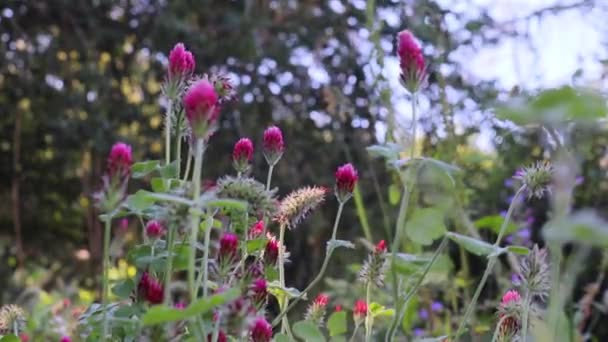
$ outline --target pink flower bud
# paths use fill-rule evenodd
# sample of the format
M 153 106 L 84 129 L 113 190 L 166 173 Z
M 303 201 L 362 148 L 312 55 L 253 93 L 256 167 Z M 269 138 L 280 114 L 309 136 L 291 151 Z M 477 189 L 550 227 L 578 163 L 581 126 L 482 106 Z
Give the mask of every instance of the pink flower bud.
M 248 233 L 248 238 L 251 239 L 255 239 L 263 235 L 263 234 L 265 230 L 264 220 L 260 220 L 257 222 L 249 228 Z
M 139 296 L 152 304 L 159 304 L 163 302 L 164 290 L 162 284 L 157 280 L 153 278 L 146 272 L 144 272 L 141 277 L 138 286 L 138 292 Z
M 263 143 L 264 155 L 269 165 L 275 165 L 279 161 L 282 156 L 284 149 L 284 144 L 282 132 L 279 128 L 275 126 L 271 126 L 265 130 L 263 138 Z
M 387 250 L 387 248 L 385 240 L 381 240 L 375 247 L 375 252 L 379 254 L 381 253 L 385 253 Z
M 73 340 L 68 336 L 63 336 L 60 340 L 60 342 L 70 342 Z
M 278 257 L 280 245 L 279 246 L 279 241 L 272 237 L 273 238 L 269 239 L 265 247 L 264 254 L 264 261 L 265 261 L 267 265 L 276 265 L 276 264 Z
M 353 310 L 353 314 L 354 320 L 356 324 L 360 324 L 363 321 L 367 314 L 368 310 L 368 306 L 365 300 L 357 300 L 355 303 Z
M 259 317 L 255 319 L 250 331 L 251 333 L 251 338 L 253 342 L 267 342 L 271 341 L 272 337 L 272 328 L 271 324 L 266 321 L 263 317 Z
M 411 92 L 417 91 L 425 76 L 425 61 L 421 49 L 415 40 L 415 38 L 410 31 L 404 30 L 398 34 L 398 55 L 400 59 L 400 65 L 402 73 L 401 77 L 407 89 Z
M 183 302 L 179 302 L 175 303 L 174 307 L 177 309 L 182 310 L 186 308 L 186 304 Z
M 191 52 L 186 50 L 183 43 L 177 43 L 170 53 L 169 58 L 169 67 L 168 71 L 170 79 L 181 78 L 187 77 L 192 74 L 194 70 L 195 64 L 194 58 Z
M 338 305 L 340 304 L 336 305 L 335 304 L 334 312 L 341 312 L 343 310 L 342 305 Z
M 502 305 L 506 305 L 511 303 L 513 302 L 517 302 L 521 301 L 521 297 L 518 291 L 514 290 L 508 290 L 503 296 L 501 302 Z
M 156 220 L 150 220 L 146 225 L 145 230 L 146 228 L 146 233 L 147 237 L 152 239 L 156 239 L 162 236 L 165 232 L 165 230 L 161 224 L 161 223 Z
M 313 303 L 314 304 L 315 304 L 322 307 L 326 307 L 329 302 L 329 296 L 325 294 L 319 294 L 315 299 Z
M 193 133 L 196 138 L 203 139 L 207 137 L 216 121 L 219 113 L 217 105 L 218 99 L 214 86 L 208 81 L 203 79 L 194 83 L 187 91 L 183 99 L 183 102 L 187 117 Z
M 232 233 L 225 233 L 221 236 L 220 241 L 219 258 L 221 260 L 230 262 L 237 258 L 239 240 L 238 242 L 238 236 Z
M 267 287 L 267 283 L 265 279 L 255 279 L 249 288 L 250 297 L 254 304 L 259 308 L 263 308 L 267 301 L 268 293 Z
M 357 170 L 349 163 L 343 165 L 338 168 L 335 174 L 336 182 L 336 196 L 340 202 L 344 202 L 350 198 L 357 182 L 358 178 Z
M 121 142 L 119 142 L 113 145 L 109 155 L 108 162 L 108 171 L 111 178 L 118 177 L 123 178 L 130 174 L 130 170 L 132 163 L 133 165 L 131 146 Z
M 249 164 L 252 159 L 253 155 L 253 144 L 251 140 L 247 138 L 242 138 L 235 144 L 232 156 L 233 160 L 233 164 L 235 168 L 238 172 L 246 172 L 249 168 Z

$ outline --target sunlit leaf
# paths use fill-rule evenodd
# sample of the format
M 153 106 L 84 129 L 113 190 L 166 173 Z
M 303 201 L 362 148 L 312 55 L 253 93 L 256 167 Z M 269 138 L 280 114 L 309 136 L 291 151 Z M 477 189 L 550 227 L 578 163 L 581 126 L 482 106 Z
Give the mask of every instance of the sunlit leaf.
M 150 173 L 156 170 L 160 163 L 158 160 L 152 160 L 150 161 L 146 161 L 135 163 L 131 166 L 131 176 L 136 179 L 138 178 L 142 178 L 149 174 Z
M 335 312 L 330 315 L 327 321 L 327 327 L 330 336 L 335 336 L 343 334 L 347 332 L 347 314 L 343 311 L 338 311 L 340 312 Z
M 475 227 L 482 229 L 491 229 L 494 233 L 498 234 L 504 221 L 504 217 L 500 215 L 489 215 L 480 218 L 474 222 Z M 511 222 L 509 222 L 506 227 L 505 234 L 510 234 L 518 230 L 518 226 Z
M 317 341 L 321 342 L 326 341 L 325 338 L 319 329 L 316 324 L 310 321 L 300 321 L 295 323 L 293 327 L 293 331 L 296 336 L 303 339 L 305 341 Z
M 436 239 L 441 238 L 446 231 L 446 228 L 444 222 L 444 216 L 442 211 L 435 208 L 420 208 L 415 210 L 410 219 L 406 222 L 405 231 L 408 237 L 413 241 L 422 245 L 429 245 Z

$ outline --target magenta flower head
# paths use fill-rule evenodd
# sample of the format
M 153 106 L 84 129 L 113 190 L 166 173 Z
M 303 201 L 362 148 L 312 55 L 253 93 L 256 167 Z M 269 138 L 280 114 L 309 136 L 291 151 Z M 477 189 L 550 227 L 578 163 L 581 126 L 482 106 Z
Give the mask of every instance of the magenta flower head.
M 232 233 L 225 233 L 220 237 L 220 242 L 219 257 L 220 261 L 229 263 L 237 259 L 238 247 L 239 242 L 238 240 L 238 236 Z
M 266 321 L 263 317 L 257 317 L 254 321 L 251 327 L 250 334 L 251 332 L 251 340 L 254 342 L 270 342 L 272 338 L 272 325 Z
M 217 342 L 227 342 L 228 340 L 226 335 L 224 331 L 220 330 L 219 329 L 218 335 Z M 208 334 L 207 338 L 207 342 L 212 342 L 213 340 L 213 334 Z
M 267 283 L 265 279 L 255 279 L 249 287 L 249 296 L 256 307 L 259 310 L 263 309 L 266 304 L 268 296 Z
M 278 257 L 280 245 L 279 241 L 275 239 L 277 238 L 272 237 L 268 241 L 265 247 L 264 252 L 264 262 L 268 265 L 275 266 L 278 258 Z
M 133 163 L 131 146 L 121 142 L 118 142 L 112 146 L 108 160 L 108 171 L 111 178 L 116 177 L 124 178 L 130 174 L 130 168 Z
M 146 271 L 142 275 L 138 284 L 138 293 L 140 298 L 145 300 L 153 304 L 159 304 L 163 302 L 164 292 L 163 286 L 158 280 L 153 278 Z
M 195 61 L 192 53 L 186 50 L 184 44 L 180 42 L 176 44 L 174 48 L 171 51 L 169 57 L 169 67 L 168 71 L 169 79 L 172 80 L 179 79 L 179 81 L 183 80 L 188 77 L 193 73 L 195 66 Z
M 60 342 L 70 342 L 73 340 L 68 336 L 63 336 L 60 340 Z
M 147 237 L 151 239 L 157 239 L 161 237 L 165 232 L 164 228 L 160 222 L 156 220 L 149 220 L 145 228 Z
M 305 315 L 305 319 L 313 322 L 319 326 L 322 326 L 325 316 L 327 310 L 326 309 L 329 302 L 329 297 L 325 294 L 319 294 L 309 306 Z
M 271 126 L 265 130 L 263 137 L 263 150 L 266 160 L 269 165 L 274 166 L 281 158 L 283 154 L 284 150 L 284 144 L 282 131 L 276 126 Z
M 233 165 L 237 172 L 244 173 L 248 171 L 250 167 L 250 163 L 252 159 L 253 155 L 253 145 L 252 141 L 248 138 L 241 138 L 235 145 L 233 151 L 232 157 L 233 161 Z
M 249 229 L 247 234 L 249 239 L 252 240 L 262 236 L 265 230 L 264 220 L 259 220 L 259 221 L 252 225 Z
M 201 139 L 207 138 L 213 130 L 214 126 L 219 114 L 218 107 L 218 97 L 214 87 L 209 81 L 202 79 L 193 84 L 187 91 L 183 99 L 183 103 L 188 120 L 194 137 Z
M 365 300 L 357 300 L 355 303 L 353 310 L 353 318 L 354 320 L 356 325 L 358 325 L 362 323 L 366 316 L 368 312 L 368 306 Z
M 335 173 L 336 183 L 335 193 L 337 198 L 340 203 L 345 203 L 351 197 L 355 187 L 358 180 L 358 175 L 357 171 L 352 164 L 348 163 L 339 167 Z
M 521 322 L 522 300 L 518 291 L 514 290 L 508 290 L 503 296 L 498 309 L 498 315 L 500 324 L 499 331 L 500 335 L 503 340 L 509 340 L 518 334 L 521 327 Z
M 413 34 L 409 30 L 404 30 L 398 34 L 398 54 L 400 61 L 400 65 L 402 73 L 401 76 L 402 81 L 405 87 L 412 93 L 416 92 L 419 88 L 424 80 L 426 73 L 425 61 L 420 47 L 417 43 Z

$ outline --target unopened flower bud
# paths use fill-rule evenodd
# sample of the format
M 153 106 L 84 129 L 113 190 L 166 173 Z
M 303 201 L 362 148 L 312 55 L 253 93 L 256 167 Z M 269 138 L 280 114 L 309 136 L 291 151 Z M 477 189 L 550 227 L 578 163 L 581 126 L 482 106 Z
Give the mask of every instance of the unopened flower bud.
M 266 304 L 268 296 L 267 283 L 265 279 L 257 279 L 252 282 L 249 288 L 249 294 L 252 301 L 258 310 L 263 309 Z
M 195 65 L 195 61 L 193 56 L 191 52 L 186 50 L 183 43 L 177 43 L 171 51 L 169 55 L 169 65 L 168 72 L 170 80 L 180 79 L 181 80 L 189 76 L 193 73 Z
M 236 260 L 238 256 L 238 246 L 239 242 L 238 240 L 238 236 L 232 233 L 225 233 L 221 236 L 220 240 L 219 259 L 224 262 L 232 262 Z
M 355 303 L 353 310 L 353 318 L 354 320 L 356 325 L 358 325 L 362 323 L 366 316 L 368 312 L 368 306 L 365 300 L 357 300 Z
M 165 232 L 165 230 L 161 224 L 161 223 L 156 220 L 150 220 L 146 225 L 146 234 L 148 238 L 152 239 L 156 239 L 161 237 Z
M 250 167 L 250 163 L 252 159 L 253 155 L 253 144 L 251 140 L 247 138 L 241 138 L 235 145 L 233 151 L 232 157 L 233 161 L 233 165 L 237 172 L 244 173 L 248 171 Z
M 345 202 L 351 197 L 355 187 L 358 180 L 358 176 L 357 171 L 352 165 L 353 164 L 348 163 L 343 165 L 338 168 L 335 174 L 336 182 L 336 188 L 335 190 L 336 196 L 341 203 Z
M 426 74 L 426 70 L 424 58 L 421 49 L 415 40 L 414 36 L 410 31 L 404 30 L 398 34 L 398 55 L 400 60 L 401 74 L 401 79 L 405 87 L 412 93 L 416 92 L 424 81 Z
M 311 321 L 320 326 L 323 325 L 326 312 L 326 308 L 329 302 L 329 297 L 324 294 L 319 294 L 315 299 L 310 305 L 307 310 L 305 317 L 305 319 Z
M 278 259 L 280 244 L 278 240 L 273 237 L 271 238 L 270 238 L 266 244 L 264 251 L 264 260 L 267 265 L 271 265 L 272 266 L 276 265 Z
M 265 130 L 263 137 L 263 152 L 265 157 L 268 164 L 274 166 L 281 158 L 283 154 L 284 150 L 284 146 L 283 135 L 280 129 L 275 126 L 271 126 Z
M 208 80 L 202 79 L 193 84 L 187 91 L 184 97 L 183 102 L 187 118 L 194 136 L 199 139 L 204 139 L 208 137 L 213 130 L 214 125 L 217 120 L 219 112 L 217 111 L 218 99 L 214 86 Z
M 138 284 L 138 293 L 141 298 L 153 304 L 159 304 L 163 302 L 164 293 L 164 289 L 162 285 L 158 280 L 153 278 L 146 271 L 142 275 Z
M 251 328 L 250 331 L 251 338 L 253 342 L 270 342 L 272 338 L 272 325 L 266 321 L 263 317 L 260 317 L 255 319 Z
M 265 230 L 264 220 L 260 220 L 257 222 L 249 228 L 248 233 L 248 238 L 251 240 L 261 237 L 264 234 Z

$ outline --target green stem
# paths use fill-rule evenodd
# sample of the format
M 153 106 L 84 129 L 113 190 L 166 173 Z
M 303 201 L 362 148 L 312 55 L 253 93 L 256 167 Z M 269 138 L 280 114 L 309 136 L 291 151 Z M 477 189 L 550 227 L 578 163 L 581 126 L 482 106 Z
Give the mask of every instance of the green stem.
M 203 267 L 203 277 L 202 281 L 203 293 L 203 298 L 206 298 L 208 293 L 208 271 L 210 243 L 210 237 L 212 228 L 213 220 L 212 218 L 208 218 L 208 222 L 209 220 L 211 224 L 207 224 L 205 228 L 204 244 Z
M 527 340 L 528 321 L 529 311 L 531 303 L 531 295 L 530 291 L 526 288 L 526 293 L 524 297 L 524 304 L 522 318 L 522 327 L 521 340 L 522 342 L 526 342 Z
M 181 171 L 181 148 L 182 138 L 178 132 L 177 135 L 176 154 L 175 156 L 176 160 L 176 178 L 178 178 L 179 179 Z
M 271 182 L 274 166 L 275 165 L 270 165 L 269 168 L 267 176 L 266 189 L 266 191 L 269 191 L 270 189 Z
M 370 342 L 371 341 L 372 331 L 372 323 L 373 325 L 372 317 L 370 309 L 371 294 L 372 282 L 368 280 L 366 290 L 366 297 L 367 311 L 365 319 L 365 323 L 366 335 L 365 340 L 366 342 Z
M 285 249 L 284 245 L 285 225 L 280 225 L 279 242 L 279 253 L 278 257 L 279 271 L 279 282 L 281 287 L 285 289 L 285 275 L 284 266 L 285 260 L 284 253 Z M 289 324 L 287 316 L 283 314 L 282 320 L 282 324 L 281 331 L 286 333 L 289 329 Z M 279 305 L 281 310 L 285 310 L 287 307 L 289 302 L 287 298 L 283 296 L 280 301 Z M 269 171 L 269 181 L 270 177 L 271 171 Z M 270 185 L 268 181 L 267 186 Z
M 167 239 L 167 244 L 166 248 L 167 252 L 167 258 L 165 266 L 164 283 L 164 290 L 165 288 L 164 297 L 164 304 L 169 306 L 170 302 L 170 286 L 172 277 L 172 266 L 174 238 L 174 234 L 175 234 L 173 225 L 168 226 Z
M 279 324 L 281 320 L 312 288 L 322 279 L 325 272 L 329 264 L 329 262 L 333 253 L 333 247 L 331 247 L 331 243 L 336 240 L 337 229 L 341 216 L 343 207 L 345 202 L 339 204 L 338 212 L 337 212 L 333 228 L 332 238 L 327 244 L 327 250 L 326 255 L 320 270 L 316 277 L 312 280 L 306 288 L 283 310 L 281 312 L 272 322 L 273 327 Z
M 111 235 L 111 223 L 112 219 L 111 216 L 107 216 L 105 222 L 104 234 L 103 255 L 103 265 L 102 288 L 102 294 L 103 316 L 103 325 L 102 323 L 103 331 L 103 341 L 107 340 L 108 332 L 108 312 L 107 308 L 108 304 L 108 276 L 110 264 L 109 248 Z
M 190 148 L 187 155 L 187 159 L 185 171 L 182 179 L 185 181 L 188 179 L 188 176 L 190 172 L 192 160 L 193 159 L 191 155 L 191 148 Z
M 13 324 L 13 332 L 15 336 L 19 337 L 19 324 L 17 320 L 14 320 L 12 326 Z
M 497 256 L 490 256 L 485 270 L 481 280 L 477 287 L 472 299 L 467 308 L 464 316 L 455 335 L 455 341 L 458 341 L 461 334 L 462 334 L 475 307 L 478 299 L 484 286 L 498 259 Z M 512 200 L 500 230 L 494 246 L 498 247 L 504 235 L 509 222 L 520 195 L 523 191 L 525 187 L 521 187 L 515 194 Z
M 189 257 L 188 278 L 189 290 L 191 302 L 195 300 L 197 291 L 195 287 L 195 262 L 196 250 L 195 246 L 198 234 L 200 220 L 199 213 L 194 210 L 191 210 L 190 217 L 191 224 Z M 192 199 L 195 204 L 193 209 L 197 209 L 197 204 L 200 196 L 201 186 L 201 177 L 203 153 L 203 148 L 204 140 L 199 138 L 196 142 L 194 170 L 192 179 L 193 195 Z
M 438 247 L 435 251 L 431 259 L 427 264 L 425 268 L 420 276 L 412 288 L 407 294 L 404 299 L 401 305 L 400 310 L 393 321 L 386 335 L 386 341 L 393 341 L 395 337 L 397 327 L 399 322 L 402 322 L 405 315 L 407 309 L 407 305 L 412 296 L 416 294 L 424 279 L 439 256 L 447 245 L 448 240 L 445 236 Z
M 356 323 L 355 328 L 352 335 L 351 336 L 349 340 L 349 342 L 353 342 L 355 338 L 358 331 L 359 326 L 361 325 Z
M 417 99 L 417 92 L 414 92 L 411 94 L 412 98 L 411 104 L 412 110 L 412 141 L 411 146 L 410 157 L 413 158 L 415 154 L 416 146 L 417 123 L 417 105 L 416 107 Z
M 171 118 L 173 114 L 173 101 L 172 99 L 168 99 L 168 106 L 166 115 L 165 120 L 165 153 L 166 165 L 170 164 L 171 160 L 170 158 L 171 140 Z

